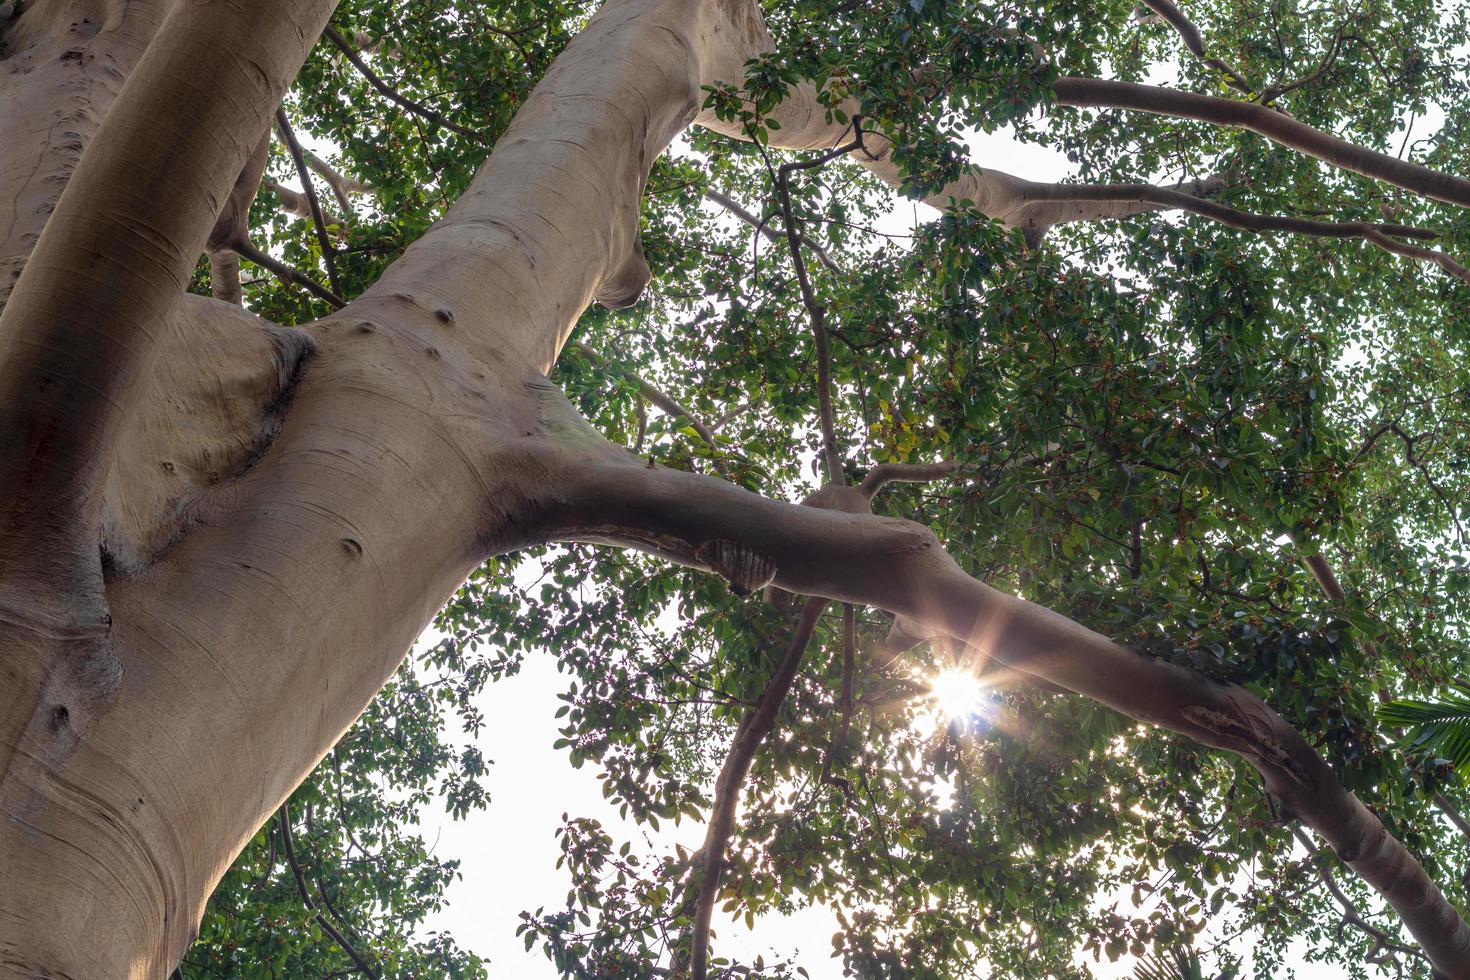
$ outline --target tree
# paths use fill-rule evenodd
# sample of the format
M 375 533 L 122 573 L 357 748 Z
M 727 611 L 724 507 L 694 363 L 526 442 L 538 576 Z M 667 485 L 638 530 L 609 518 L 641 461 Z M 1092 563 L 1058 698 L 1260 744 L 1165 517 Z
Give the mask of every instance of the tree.
M 474 805 L 476 758 L 444 756 L 429 681 L 407 666 L 369 717 L 381 727 L 327 758 L 440 606 L 449 639 L 430 659 L 453 705 L 504 665 L 475 659 L 477 638 L 550 643 L 577 678 L 566 714 L 572 757 L 604 766 L 610 792 L 645 819 L 711 811 L 704 850 L 637 864 L 597 826 L 571 820 L 563 837 L 579 886 L 568 910 L 526 920 L 567 973 L 707 972 L 713 904 L 755 912 L 805 897 L 843 910 L 838 949 L 862 975 L 948 975 L 978 957 L 1019 972 L 1074 972 L 1073 953 L 1179 946 L 1224 905 L 1275 943 L 1303 934 L 1326 956 L 1470 977 L 1470 932 L 1456 909 L 1451 768 L 1424 754 L 1400 761 L 1373 719 L 1374 698 L 1440 687 L 1463 666 L 1465 408 L 1463 160 L 1464 15 L 1405 0 L 1333 14 L 1200 3 L 1207 32 L 1165 0 L 1139 21 L 1124 6 L 799 2 L 763 12 L 747 0 L 612 0 L 595 12 L 554 4 L 410 6 L 322 0 L 220 5 L 141 0 L 30 0 L 4 9 L 0 359 L 0 808 L 0 969 L 6 976 L 161 977 L 177 967 L 222 876 L 221 916 L 260 856 L 338 971 L 476 973 L 447 940 L 364 949 L 318 859 L 295 848 L 299 815 L 313 844 L 373 820 L 347 799 L 392 799 L 337 763 L 405 775 L 411 799 L 447 768 L 460 805 Z M 1005 691 L 993 735 L 914 734 L 911 665 L 950 658 Z M 1087 183 L 1036 183 L 965 161 L 958 129 L 1005 126 L 1071 153 Z M 885 185 L 944 210 L 907 248 L 872 243 Z M 389 831 L 358 849 L 390 890 L 427 857 Z M 1163 911 L 1097 914 L 1095 899 L 1132 884 L 1168 897 Z M 553 543 L 542 597 L 517 595 L 508 568 Z M 1427 142 L 1387 153 L 1402 118 L 1445 114 Z M 342 148 L 338 165 L 309 154 L 293 131 L 300 123 Z M 803 483 L 804 450 L 822 465 L 803 507 L 776 498 Z M 275 276 L 240 308 L 242 260 Z M 645 631 L 673 604 L 687 625 L 652 644 Z M 712 731 L 733 744 L 708 799 Z M 409 929 L 423 909 L 378 907 L 375 921 Z M 280 191 L 285 159 L 305 182 L 299 200 Z M 340 821 L 319 834 L 316 812 L 336 795 Z M 930 776 L 954 786 L 955 805 L 936 806 Z M 431 898 L 453 868 L 440 865 L 419 884 Z M 295 810 L 282 802 L 326 758 Z M 1160 67 L 1178 69 L 1176 86 L 1143 84 Z M 352 196 L 372 189 L 378 210 L 360 217 Z M 1245 868 L 1265 884 L 1236 895 Z

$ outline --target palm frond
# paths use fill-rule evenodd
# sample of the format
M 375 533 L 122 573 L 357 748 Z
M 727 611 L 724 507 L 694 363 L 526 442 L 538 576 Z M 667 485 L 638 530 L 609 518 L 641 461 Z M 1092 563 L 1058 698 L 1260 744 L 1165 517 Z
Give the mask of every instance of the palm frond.
M 1387 724 L 1406 729 L 1400 744 L 1407 750 L 1433 754 L 1450 762 L 1464 776 L 1470 779 L 1470 683 L 1456 680 L 1450 689 L 1434 700 L 1400 699 L 1380 705 L 1378 717 Z
M 1136 966 L 1134 972 L 1134 980 L 1204 980 L 1203 966 L 1197 954 L 1190 950 L 1171 950 L 1169 951 L 1157 951 L 1151 956 L 1140 961 Z

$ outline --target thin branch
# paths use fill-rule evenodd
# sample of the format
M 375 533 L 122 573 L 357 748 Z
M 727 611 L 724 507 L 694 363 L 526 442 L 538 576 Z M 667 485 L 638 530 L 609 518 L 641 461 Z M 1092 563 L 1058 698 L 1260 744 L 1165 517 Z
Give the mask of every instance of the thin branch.
M 719 205 L 752 228 L 763 237 L 772 242 L 779 243 L 785 241 L 785 231 L 770 228 L 768 219 L 759 218 L 728 195 L 711 187 L 704 195 L 706 199 Z M 840 269 L 824 248 L 809 236 L 802 234 L 799 239 L 814 254 L 825 268 L 834 273 L 839 273 Z
M 329 237 L 325 220 L 303 152 L 284 109 L 278 109 L 275 116 L 278 131 L 293 160 L 304 190 L 332 292 L 340 297 L 343 293 L 334 258 L 334 246 Z
M 1373 950 L 1384 949 L 1392 950 L 1425 961 L 1429 960 L 1422 951 L 1396 941 L 1390 934 L 1368 922 L 1352 900 L 1341 890 L 1328 866 L 1319 860 L 1320 851 L 1300 827 L 1292 826 L 1293 835 L 1306 851 L 1320 878 L 1343 911 L 1343 922 L 1356 928 L 1374 940 Z
M 304 273 L 284 263 L 249 243 L 238 243 L 231 247 L 243 258 L 273 273 L 283 282 L 300 286 L 339 310 L 347 304 L 345 300 Z
M 810 598 L 803 606 L 786 653 L 755 707 L 749 711 L 741 722 L 716 784 L 716 795 L 702 852 L 704 864 L 695 911 L 690 966 L 692 980 L 706 980 L 710 924 L 724 865 L 724 855 L 732 830 L 740 792 L 756 751 L 775 726 L 779 711 L 791 688 L 817 622 L 827 603 L 826 599 Z
M 1465 281 L 1470 281 L 1470 271 L 1445 254 L 1437 251 L 1399 241 L 1376 229 L 1368 228 L 1362 236 L 1367 240 L 1390 252 L 1407 257 L 1438 264 L 1448 274 Z
M 1470 206 L 1470 180 L 1441 172 L 1342 140 L 1262 105 L 1133 83 L 1065 76 L 1052 83 L 1059 105 L 1089 108 L 1109 108 L 1147 112 L 1248 130 L 1342 169 L 1399 186 L 1420 195 L 1456 205 Z
M 629 374 L 630 379 L 634 381 L 642 397 L 674 420 L 684 419 L 714 452 L 719 453 L 720 448 L 713 430 L 696 415 L 681 403 L 637 374 Z M 564 350 L 574 351 L 594 365 L 601 365 L 605 363 L 603 356 L 579 342 L 566 343 Z M 720 462 L 715 459 L 716 467 Z
M 311 913 L 317 923 L 351 959 L 360 973 L 376 979 L 379 975 L 357 950 L 320 910 L 311 897 L 305 876 L 295 853 L 288 804 L 283 802 L 278 814 L 278 818 L 285 856 L 296 883 L 302 902 Z
M 1232 87 L 1246 95 L 1253 95 L 1256 90 L 1237 69 L 1215 56 L 1207 54 L 1201 33 L 1195 25 L 1169 0 L 1141 0 L 1144 4 L 1174 28 L 1187 48 L 1197 59 L 1221 72 Z
M 1270 105 L 1281 97 L 1316 81 L 1331 69 L 1341 51 L 1349 20 L 1344 19 L 1340 24 L 1328 49 L 1315 69 L 1289 83 L 1269 86 L 1262 92 L 1259 102 L 1264 105 Z M 1398 155 L 1402 158 L 1402 150 Z
M 417 115 L 429 122 L 471 139 L 481 139 L 483 133 L 451 122 L 435 111 L 414 100 L 403 95 L 389 85 L 370 68 L 346 39 L 329 25 L 323 32 L 324 36 L 339 49 L 370 85 L 379 93 L 410 113 Z
M 1399 438 L 1405 448 L 1405 456 L 1410 465 L 1420 471 L 1431 491 L 1446 509 L 1462 541 L 1466 539 L 1466 532 L 1459 519 L 1458 512 L 1448 497 L 1433 478 L 1424 459 L 1416 453 L 1416 445 L 1425 439 L 1425 435 L 1411 436 L 1396 422 L 1391 421 L 1379 425 L 1364 441 L 1363 445 L 1353 457 L 1354 464 L 1365 455 L 1384 434 L 1392 434 Z
M 831 149 L 810 159 L 785 163 L 777 169 L 775 182 L 785 226 L 784 230 L 803 301 L 810 316 L 817 362 L 820 423 L 827 480 L 831 484 L 845 483 L 841 455 L 837 446 L 832 395 L 830 345 L 827 331 L 825 306 L 817 300 L 811 285 L 802 251 L 802 238 L 794 216 L 790 198 L 789 177 L 793 171 L 817 168 L 837 157 L 863 148 L 860 130 L 858 137 L 851 143 Z

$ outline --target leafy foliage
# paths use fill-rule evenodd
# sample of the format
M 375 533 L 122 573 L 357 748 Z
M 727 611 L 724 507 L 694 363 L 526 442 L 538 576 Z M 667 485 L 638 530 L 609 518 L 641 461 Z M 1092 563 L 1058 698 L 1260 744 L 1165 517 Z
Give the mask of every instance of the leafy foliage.
M 1400 699 L 1382 705 L 1379 710 L 1379 718 L 1387 724 L 1410 729 L 1403 740 L 1406 748 L 1414 752 L 1430 753 L 1452 765 L 1462 776 L 1470 775 L 1470 683 L 1460 680 L 1453 683 L 1450 689 L 1434 700 L 1414 699 Z
M 1470 496 L 1470 291 L 1433 271 L 1349 242 L 1252 234 L 1164 213 L 1059 229 L 1034 249 L 967 206 L 898 226 L 911 207 L 853 165 L 837 162 L 792 176 L 792 204 L 805 232 L 833 258 L 812 276 L 830 325 L 839 448 L 854 479 L 879 462 L 957 461 L 954 479 L 888 491 L 879 509 L 931 525 L 968 571 L 1155 656 L 1252 688 L 1301 729 L 1464 908 L 1466 844 L 1430 808 L 1436 791 L 1462 800 L 1469 747 L 1465 687 L 1436 702 L 1394 700 L 1443 689 L 1467 668 L 1464 503 Z M 1253 975 L 1275 977 L 1290 943 L 1358 977 L 1373 940 L 1344 926 L 1251 769 L 1072 697 L 1012 682 L 978 662 L 995 700 L 982 725 L 937 724 L 924 696 L 927 678 L 957 656 L 927 644 L 883 668 L 884 616 L 862 611 L 852 717 L 843 719 L 840 624 L 828 613 L 772 740 L 755 759 L 722 887 L 721 907 L 746 919 L 822 902 L 840 917 L 832 953 L 860 977 L 1090 977 L 1093 964 L 1201 942 L 1197 976 L 1237 969 L 1220 937 L 1250 935 Z M 576 547 L 495 558 L 438 615 L 439 643 L 408 662 L 290 804 L 303 871 L 324 911 L 384 976 L 485 976 L 483 961 L 421 925 L 458 873 L 416 834 L 417 813 L 433 804 L 463 815 L 486 805 L 476 696 L 531 655 L 555 657 L 569 682 L 559 710 L 568 763 L 597 768 L 609 801 L 644 826 L 707 814 L 722 751 L 779 658 L 791 625 L 782 604 L 733 598 L 717 580 L 640 557 Z M 713 106 L 769 136 L 768 110 L 801 78 L 854 94 L 866 121 L 893 139 L 909 193 L 942 185 L 965 167 L 975 135 L 999 130 L 1066 154 L 1080 179 L 1129 182 L 1224 175 L 1223 201 L 1253 211 L 1396 220 L 1441 229 L 1446 251 L 1470 254 L 1470 225 L 1455 210 L 1316 163 L 1250 134 L 1136 114 L 1056 110 L 1048 85 L 1060 73 L 1170 81 L 1190 91 L 1236 95 L 1164 25 L 1137 21 L 1130 3 L 793 0 L 767 11 L 781 50 L 706 93 Z M 664 466 L 722 472 L 748 489 L 795 500 L 816 488 L 817 400 L 810 330 L 788 253 L 704 200 L 716 188 L 779 227 L 772 173 L 780 152 L 695 131 L 652 168 L 640 234 L 655 280 L 630 310 L 587 309 L 574 334 L 601 358 L 564 357 L 555 379 L 601 431 Z M 469 139 L 383 100 L 331 46 L 318 46 L 287 102 L 296 127 L 371 188 L 340 229 L 334 257 L 349 295 L 362 291 L 461 192 L 538 77 L 591 11 L 584 3 L 347 0 L 333 24 L 377 43 L 362 55 L 391 86 L 483 139 Z M 1211 45 L 1302 122 L 1454 172 L 1470 157 L 1466 8 L 1420 0 L 1372 0 L 1353 7 L 1202 0 L 1186 5 Z M 526 911 L 520 934 L 567 976 L 648 977 L 688 945 L 690 854 L 622 840 L 591 820 L 569 814 L 559 838 L 573 886 L 565 907 Z M 274 825 L 266 825 L 224 879 L 181 971 L 187 977 L 322 977 L 354 969 L 303 903 Z M 252 235 L 289 262 L 319 276 L 324 259 L 310 229 L 264 193 L 252 212 Z M 262 278 L 246 285 L 249 307 L 285 323 L 327 312 L 301 290 Z M 660 386 L 717 429 L 715 444 L 641 403 L 638 379 Z M 1300 559 L 1325 554 L 1349 589 L 1342 603 L 1326 597 Z M 790 964 L 715 964 L 767 977 L 799 975 Z M 1362 909 L 1378 907 L 1346 874 L 1341 886 Z M 1406 752 L 1390 746 L 1386 725 L 1411 727 Z M 1182 967 L 1158 953 L 1139 974 Z M 293 179 L 279 151 L 270 173 Z

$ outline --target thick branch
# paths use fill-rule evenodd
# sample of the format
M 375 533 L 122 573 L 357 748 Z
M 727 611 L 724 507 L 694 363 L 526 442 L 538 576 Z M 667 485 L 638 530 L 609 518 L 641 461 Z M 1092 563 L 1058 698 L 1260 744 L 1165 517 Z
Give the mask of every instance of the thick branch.
M 1342 140 L 1261 105 L 1133 83 L 1064 76 L 1052 84 L 1059 103 L 1065 106 L 1135 110 L 1245 129 L 1340 168 L 1390 183 L 1429 198 L 1470 207 L 1470 180 L 1450 175 Z
M 483 134 L 475 130 L 455 124 L 428 107 L 400 93 L 381 78 L 366 64 L 354 47 L 333 28 L 327 27 L 322 33 L 333 45 L 337 47 L 374 89 L 400 107 L 434 124 L 471 139 L 481 139 Z
M 774 728 L 779 711 L 789 693 L 818 619 L 826 605 L 826 600 L 813 598 L 804 603 L 787 651 L 756 705 L 741 722 L 716 784 L 716 795 L 702 852 L 704 866 L 695 911 L 691 953 L 691 975 L 694 980 L 706 980 L 710 924 L 723 870 L 725 851 L 731 834 L 740 793 L 756 751 Z
M 284 0 L 276 4 L 175 4 L 94 138 L 48 223 L 0 318 L 0 402 L 8 406 L 0 430 L 0 579 L 48 583 L 70 597 L 94 593 L 101 581 L 97 557 L 98 511 L 101 488 L 120 426 L 141 387 L 158 340 L 181 298 L 221 207 L 334 4 L 331 0 Z M 42 617 L 41 596 L 31 593 L 27 618 Z M 23 600 L 5 595 L 0 605 Z
M 264 180 L 261 186 L 275 194 L 279 200 L 279 209 L 284 213 L 311 220 L 312 212 L 305 194 L 288 187 L 274 180 Z M 343 218 L 325 211 L 323 217 L 329 228 L 346 224 Z
M 212 294 L 215 298 L 237 306 L 243 305 L 243 293 L 240 277 L 240 261 L 238 253 L 232 250 L 216 250 L 208 253 Z
M 784 505 L 696 475 L 648 466 L 619 454 L 582 472 L 555 537 L 636 547 L 703 568 L 717 555 L 724 567 L 760 565 L 774 569 L 774 584 L 787 591 L 879 606 L 982 650 L 1001 664 L 1083 694 L 1136 719 L 1181 733 L 1207 745 L 1238 753 L 1260 771 L 1268 792 L 1328 841 L 1341 858 L 1392 905 L 1439 970 L 1455 980 L 1470 978 L 1470 930 L 1413 857 L 1341 782 L 1308 742 L 1260 699 L 1243 688 L 1214 681 L 1185 668 L 1137 654 L 1054 612 L 999 592 L 966 575 L 940 547 L 931 530 L 909 522 Z
M 870 500 L 890 482 L 930 482 L 941 479 L 953 473 L 959 468 L 959 464 L 948 461 L 930 464 L 907 464 L 889 463 L 877 464 L 869 470 L 858 489 Z

